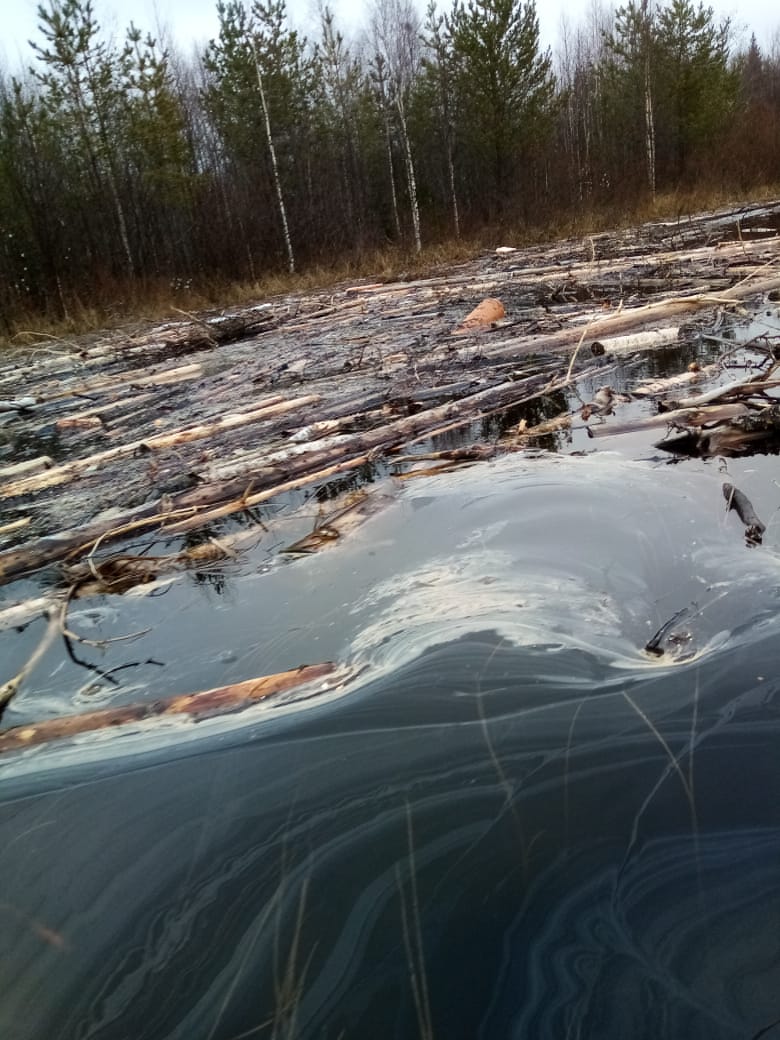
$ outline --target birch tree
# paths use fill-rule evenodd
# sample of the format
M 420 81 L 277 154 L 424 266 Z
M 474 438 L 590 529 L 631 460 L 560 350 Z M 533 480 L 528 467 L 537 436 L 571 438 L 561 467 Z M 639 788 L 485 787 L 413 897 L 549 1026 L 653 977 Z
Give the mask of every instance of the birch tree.
M 263 75 L 256 45 L 253 39 L 251 46 L 264 122 L 268 150 L 279 209 L 280 219 L 283 233 L 288 269 L 291 274 L 295 272 L 295 262 L 287 215 L 286 208 L 269 113 L 269 109 L 263 82 Z
M 290 188 L 305 163 L 313 73 L 305 41 L 287 26 L 284 0 L 256 1 L 249 10 L 238 0 L 218 4 L 221 32 L 210 44 L 203 61 L 208 77 L 203 99 L 222 140 L 222 173 L 232 190 L 224 189 L 229 220 L 238 226 L 247 253 L 251 277 L 256 277 L 254 258 L 264 252 L 268 231 L 263 200 L 276 212 L 275 222 L 288 270 L 295 267 L 291 211 L 289 203 Z
M 604 155 L 608 130 L 604 117 L 604 39 L 612 29 L 611 14 L 596 0 L 591 5 L 585 20 L 573 29 L 568 19 L 562 20 L 556 70 L 562 102 L 559 113 L 559 138 L 567 158 L 564 168 L 571 186 L 570 199 L 577 206 L 593 198 L 608 176 Z
M 405 169 L 415 252 L 420 254 L 422 245 L 417 181 L 409 125 L 409 105 L 420 69 L 420 20 L 411 0 L 375 0 L 371 18 L 371 36 L 376 68 L 378 61 L 386 69 L 390 100 L 395 111 Z

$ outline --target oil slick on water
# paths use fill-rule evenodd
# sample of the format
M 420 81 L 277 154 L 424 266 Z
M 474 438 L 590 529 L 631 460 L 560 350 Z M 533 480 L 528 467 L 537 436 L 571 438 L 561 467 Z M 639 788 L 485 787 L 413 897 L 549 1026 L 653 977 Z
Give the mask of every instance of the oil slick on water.
M 780 1017 L 780 760 L 778 748 L 778 529 L 762 493 L 768 471 L 749 459 L 738 476 L 768 526 L 761 552 L 746 549 L 737 519 L 724 513 L 717 461 L 689 467 L 630 462 L 604 453 L 587 458 L 515 457 L 405 485 L 396 503 L 360 529 L 349 543 L 265 572 L 260 559 L 245 561 L 223 596 L 176 587 L 156 601 L 117 600 L 97 622 L 107 634 L 150 625 L 140 656 L 162 661 L 170 684 L 189 690 L 310 660 L 350 661 L 361 674 L 345 689 L 227 719 L 82 742 L 1 763 L 0 1035 L 20 1040 L 42 1037 L 229 1040 L 247 1036 L 354 1038 L 751 1038 Z M 53 698 L 84 678 L 64 668 L 41 685 L 39 696 Z M 643 650 L 653 633 L 685 607 L 660 656 Z

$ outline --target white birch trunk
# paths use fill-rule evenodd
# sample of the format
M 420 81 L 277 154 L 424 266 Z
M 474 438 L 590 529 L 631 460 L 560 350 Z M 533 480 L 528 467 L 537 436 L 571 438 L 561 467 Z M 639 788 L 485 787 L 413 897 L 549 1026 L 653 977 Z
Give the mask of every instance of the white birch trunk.
M 292 275 L 295 271 L 295 265 L 293 249 L 290 235 L 283 193 L 271 128 L 268 108 L 264 90 L 262 76 L 256 50 L 253 45 L 253 53 L 260 97 L 265 124 L 267 141 L 278 204 L 288 262 L 288 270 Z
M 656 194 L 656 158 L 655 135 L 653 104 L 651 85 L 650 57 L 648 52 L 645 58 L 645 141 L 648 182 L 653 200 Z
M 652 39 L 651 24 L 651 15 L 648 10 L 648 0 L 642 0 L 641 10 L 643 19 L 644 69 L 645 132 L 645 144 L 648 184 L 653 200 L 656 194 L 656 144 L 651 77 L 651 43 Z
M 456 189 L 455 170 L 451 144 L 448 142 L 447 156 L 449 181 L 454 229 L 456 239 L 460 239 L 461 235 L 460 227 L 459 212 Z
M 415 246 L 415 252 L 419 254 L 421 250 L 421 241 L 420 222 L 415 172 L 403 101 L 400 90 L 396 94 L 396 104 L 399 116 L 399 122 L 403 144 L 409 194 L 412 224 Z
M 384 114 L 386 141 L 387 158 L 391 193 L 391 198 L 393 214 L 397 240 L 400 240 L 402 236 L 394 171 L 393 167 L 391 134 L 389 122 L 386 111 L 384 110 Z
M 392 140 L 388 108 L 381 65 L 377 62 L 377 84 L 384 127 L 388 168 L 391 193 L 392 208 L 397 241 L 401 240 L 402 235 L 392 155 Z

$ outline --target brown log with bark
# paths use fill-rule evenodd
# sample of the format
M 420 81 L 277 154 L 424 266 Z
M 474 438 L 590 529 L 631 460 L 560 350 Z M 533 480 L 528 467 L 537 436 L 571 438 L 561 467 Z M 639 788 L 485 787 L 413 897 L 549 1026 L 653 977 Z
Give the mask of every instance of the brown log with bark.
M 329 661 L 314 665 L 304 665 L 291 670 L 190 694 L 172 696 L 156 700 L 109 708 L 19 726 L 0 732 L 0 753 L 25 749 L 91 732 L 113 730 L 135 723 L 156 719 L 186 716 L 196 721 L 239 711 L 279 693 L 289 691 L 320 680 L 326 680 L 330 689 L 346 680 L 348 672 L 338 673 L 335 665 Z

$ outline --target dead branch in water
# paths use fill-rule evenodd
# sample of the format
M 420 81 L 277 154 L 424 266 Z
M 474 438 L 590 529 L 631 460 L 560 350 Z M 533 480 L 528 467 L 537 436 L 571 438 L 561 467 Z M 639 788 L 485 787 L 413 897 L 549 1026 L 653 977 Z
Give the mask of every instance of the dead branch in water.
M 745 526 L 745 535 L 748 545 L 760 545 L 766 528 L 756 513 L 750 501 L 743 492 L 729 483 L 723 483 L 723 494 L 727 504 L 727 510 L 734 510 Z
M 7 706 L 17 694 L 20 688 L 44 655 L 60 631 L 60 617 L 58 612 L 51 611 L 48 617 L 46 630 L 32 653 L 25 664 L 15 676 L 0 686 L 0 720 Z

